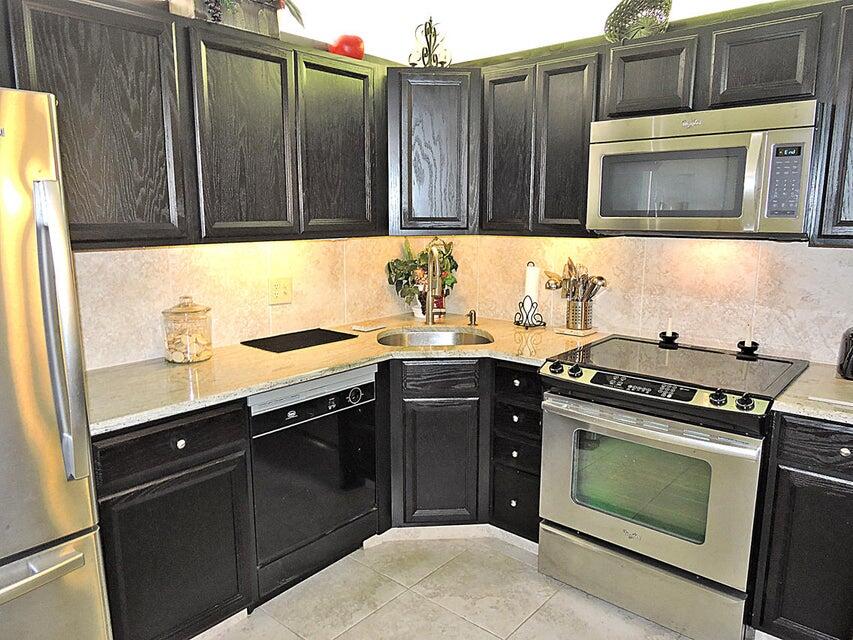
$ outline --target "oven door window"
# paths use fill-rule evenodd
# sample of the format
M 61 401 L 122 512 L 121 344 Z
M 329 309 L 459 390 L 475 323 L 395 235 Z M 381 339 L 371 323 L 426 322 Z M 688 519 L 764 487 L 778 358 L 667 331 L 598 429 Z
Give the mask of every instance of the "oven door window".
M 602 158 L 601 200 L 600 217 L 667 218 L 737 218 L 742 216 L 747 150 L 744 146 L 727 148 L 607 155 Z
M 711 466 L 705 461 L 617 438 L 579 429 L 575 434 L 572 488 L 572 499 L 578 504 L 612 516 L 656 530 L 693 543 L 701 544 L 705 541 L 711 481 Z

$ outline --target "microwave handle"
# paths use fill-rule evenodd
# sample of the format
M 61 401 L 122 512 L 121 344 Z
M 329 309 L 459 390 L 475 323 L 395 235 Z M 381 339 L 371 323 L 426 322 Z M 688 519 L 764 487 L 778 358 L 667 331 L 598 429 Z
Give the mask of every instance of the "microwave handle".
M 751 200 L 753 216 L 744 216 L 744 231 L 757 231 L 762 211 L 762 189 L 764 177 L 764 158 L 768 132 L 752 132 L 747 155 L 745 173 L 743 198 L 744 206 L 744 213 L 746 213 L 749 199 Z

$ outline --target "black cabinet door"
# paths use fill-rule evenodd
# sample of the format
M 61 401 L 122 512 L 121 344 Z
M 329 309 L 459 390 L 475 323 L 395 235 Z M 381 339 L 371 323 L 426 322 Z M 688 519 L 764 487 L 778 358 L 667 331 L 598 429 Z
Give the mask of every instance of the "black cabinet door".
M 479 399 L 446 399 L 406 399 L 403 404 L 403 426 L 404 518 L 405 523 L 469 523 L 477 520 Z
M 374 69 L 371 65 L 315 54 L 297 53 L 297 130 L 299 205 L 303 233 L 328 234 L 352 232 L 368 232 L 377 228 L 373 204 L 374 148 Z
M 54 93 L 57 97 L 59 145 L 71 236 L 74 243 L 131 243 L 186 240 L 187 224 L 184 203 L 174 28 L 166 13 L 162 19 L 97 5 L 88 5 L 68 0 L 11 0 L 10 20 L 14 43 L 18 88 Z
M 607 94 L 605 116 L 615 117 L 646 113 L 689 110 L 693 105 L 693 94 L 698 36 L 690 36 L 614 47 L 610 49 L 606 85 Z
M 597 91 L 597 55 L 587 55 L 536 65 L 536 119 L 535 208 L 534 231 L 556 232 L 562 235 L 585 235 L 590 123 L 594 117 Z
M 533 183 L 532 176 L 533 154 L 532 139 L 534 122 L 535 68 L 532 64 L 519 67 L 484 70 L 483 74 L 484 86 L 482 185 L 481 229 L 489 231 L 506 232 L 527 232 L 532 227 Z
M 108 591 L 114 636 L 119 640 L 141 640 L 190 637 L 247 606 L 251 599 L 251 571 L 252 565 L 246 451 L 238 451 L 107 498 L 99 502 Z
M 828 172 L 826 194 L 823 211 L 815 240 L 817 244 L 843 246 L 853 246 L 853 4 L 842 8 L 840 27 L 840 45 L 834 118 L 828 163 Z
M 479 148 L 481 77 L 478 69 L 406 69 L 389 69 L 388 83 L 389 143 L 389 227 L 392 234 L 418 233 L 425 230 L 468 231 L 477 227 L 479 182 Z
M 712 35 L 712 61 L 710 99 L 710 106 L 722 106 L 743 103 L 811 97 L 815 95 L 821 23 L 821 13 L 813 14 L 715 31 Z
M 767 579 L 761 629 L 786 640 L 849 640 L 853 635 L 853 550 L 851 535 L 853 529 L 853 480 L 832 477 L 818 473 L 781 466 L 777 473 L 775 502 L 771 521 Z
M 294 171 L 295 93 L 293 52 L 247 34 L 231 35 L 226 30 L 191 28 L 193 82 L 195 102 L 199 180 L 199 195 L 202 236 L 206 238 L 258 238 L 286 236 L 296 231 L 292 192 Z

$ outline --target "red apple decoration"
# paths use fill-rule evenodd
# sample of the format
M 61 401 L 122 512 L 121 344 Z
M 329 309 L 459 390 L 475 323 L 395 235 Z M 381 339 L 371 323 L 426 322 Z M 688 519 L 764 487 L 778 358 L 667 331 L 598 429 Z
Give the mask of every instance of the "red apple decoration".
M 329 52 L 345 56 L 360 60 L 364 58 L 364 42 L 361 37 L 354 35 L 342 35 L 333 43 L 328 46 Z

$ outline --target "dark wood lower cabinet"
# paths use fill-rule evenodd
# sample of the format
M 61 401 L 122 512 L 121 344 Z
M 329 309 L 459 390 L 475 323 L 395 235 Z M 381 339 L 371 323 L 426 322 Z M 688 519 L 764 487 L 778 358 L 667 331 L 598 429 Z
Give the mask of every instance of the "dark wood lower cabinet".
M 117 640 L 157 640 L 189 638 L 248 606 L 253 600 L 254 547 L 251 518 L 245 414 L 241 407 L 210 411 L 95 442 L 94 450 L 107 587 L 114 635 Z M 241 435 L 238 440 L 231 439 L 235 431 Z
M 478 464 L 477 438 L 478 434 L 478 399 L 428 399 L 404 400 L 403 447 L 405 481 L 404 486 L 404 517 L 406 523 L 451 523 L 476 521 Z
M 853 474 L 842 464 L 849 459 L 849 449 L 853 447 L 853 428 L 784 416 L 778 420 L 781 442 L 775 468 L 771 470 L 773 499 L 764 523 L 769 527 L 761 557 L 764 562 L 765 586 L 757 596 L 761 605 L 758 628 L 785 640 L 849 640 L 853 635 Z M 835 447 L 834 453 L 846 449 L 848 454 L 826 455 L 830 443 Z
M 391 362 L 391 404 L 390 417 L 392 526 L 402 526 L 420 524 L 456 524 L 486 521 L 488 505 L 488 467 L 480 464 L 481 459 L 487 460 L 490 404 L 481 402 L 482 395 L 491 396 L 490 362 L 474 360 L 413 360 Z

